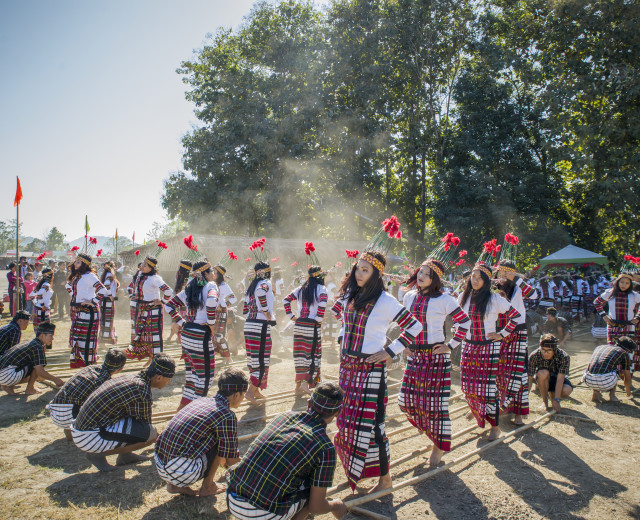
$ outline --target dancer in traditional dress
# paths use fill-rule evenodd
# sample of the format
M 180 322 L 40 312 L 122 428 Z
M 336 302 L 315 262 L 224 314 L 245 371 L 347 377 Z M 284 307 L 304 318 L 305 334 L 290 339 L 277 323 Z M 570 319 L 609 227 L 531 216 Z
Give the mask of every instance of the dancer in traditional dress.
M 204 258 L 194 263 L 192 270 L 192 277 L 186 286 L 185 290 L 174 296 L 166 303 L 165 309 L 171 316 L 174 321 L 173 327 L 180 335 L 186 372 L 185 383 L 183 390 L 183 395 L 178 408 L 180 410 L 196 398 L 206 396 L 213 382 L 215 367 L 215 358 L 212 340 L 213 327 L 215 323 L 218 294 L 217 288 L 213 280 L 215 276 L 212 265 Z M 181 316 L 178 310 L 182 307 L 186 307 L 187 311 L 186 319 Z
M 132 295 L 136 302 L 135 327 L 135 335 L 131 344 L 127 349 L 127 357 L 135 359 L 149 358 L 149 363 L 153 355 L 163 351 L 163 303 L 167 302 L 174 293 L 171 289 L 157 273 L 157 265 L 158 261 L 156 256 L 150 255 L 145 258 L 135 282 Z M 167 246 L 160 241 L 156 253 L 160 254 Z
M 342 338 L 339 383 L 345 393 L 343 409 L 337 420 L 338 432 L 334 439 L 335 446 L 344 467 L 350 487 L 354 490 L 359 480 L 367 478 L 378 478 L 378 483 L 372 490 L 382 490 L 391 486 L 389 442 L 385 430 L 385 422 L 387 399 L 387 363 L 411 344 L 423 328 L 409 311 L 392 296 L 385 292 L 382 277 L 386 264 L 386 253 L 390 248 L 394 238 L 401 236 L 397 219 L 393 216 L 383 222 L 383 229 L 376 234 L 359 259 L 342 285 L 339 293 L 342 303 L 343 334 Z M 393 322 L 402 330 L 399 337 L 387 345 L 386 331 Z
M 142 262 L 138 263 L 127 290 L 130 301 L 129 307 L 130 313 L 130 323 L 131 327 L 130 332 L 130 342 L 133 342 L 136 335 L 135 330 L 136 313 L 137 303 L 137 296 L 134 292 L 135 285 L 143 264 Z M 137 258 L 141 251 L 137 250 L 134 254 L 135 254 Z
M 173 290 L 173 294 L 176 295 L 182 292 L 185 288 L 189 279 L 193 264 L 193 260 L 182 258 L 179 263 L 176 273 L 176 278 Z M 171 341 L 175 334 L 179 342 L 180 340 L 180 331 L 176 332 L 172 326 L 168 339 L 166 341 Z M 184 320 L 186 316 L 186 306 L 176 310 Z
M 293 333 L 293 355 L 295 371 L 296 392 L 310 393 L 310 388 L 314 387 L 320 380 L 322 352 L 322 342 L 321 327 L 324 317 L 328 298 L 324 280 L 325 274 L 317 263 L 318 261 L 313 243 L 308 242 L 305 247 L 306 254 L 314 256 L 309 258 L 313 264 L 308 269 L 308 277 L 304 284 L 294 290 L 284 298 L 284 309 L 287 316 L 295 322 Z M 293 314 L 291 307 L 291 301 L 297 301 L 298 311 L 297 316 Z
M 547 309 L 546 308 L 555 306 L 556 295 L 558 291 L 558 289 L 555 284 L 550 278 L 549 276 L 544 276 L 540 278 L 537 289 L 539 290 L 540 294 L 540 299 L 538 305 L 543 311 Z
M 237 418 L 232 410 L 240 405 L 248 388 L 248 378 L 241 369 L 228 367 L 221 372 L 218 381 L 218 392 L 213 398 L 197 399 L 177 413 L 157 439 L 155 447 L 155 466 L 160 476 L 167 484 L 167 491 L 171 493 L 206 496 L 217 494 L 225 490 L 225 486 L 217 485 L 214 479 L 219 466 L 231 467 L 240 461 L 238 445 Z M 189 487 L 200 479 L 203 479 L 199 492 Z
M 215 282 L 218 288 L 218 307 L 216 311 L 216 321 L 213 333 L 214 348 L 223 357 L 225 364 L 231 362 L 231 355 L 227 339 L 228 306 L 237 304 L 237 299 L 230 286 L 225 280 L 226 273 L 232 262 L 239 258 L 231 250 L 227 250 L 227 254 L 214 267 Z
M 107 290 L 92 270 L 92 257 L 86 253 L 79 253 L 73 263 L 65 287 L 71 296 L 70 311 L 71 324 L 70 335 L 70 368 L 79 368 L 92 365 L 97 363 L 97 343 L 100 319 L 99 302 L 111 296 Z
M 82 406 L 90 394 L 124 368 L 126 361 L 125 351 L 110 347 L 101 366 L 96 365 L 83 368 L 68 380 L 47 407 L 53 423 L 63 429 L 68 440 L 72 440 L 71 433 L 72 424 Z
M 630 255 L 625 255 L 625 262 L 622 267 L 620 275 L 614 280 L 612 288 L 608 289 L 595 299 L 594 304 L 597 311 L 607 324 L 607 341 L 610 345 L 615 344 L 615 340 L 622 336 L 635 336 L 635 326 L 640 322 L 640 313 L 635 313 L 640 301 L 640 294 L 634 291 L 632 286 L 633 274 L 638 269 L 638 265 L 630 259 Z M 606 302 L 608 306 L 608 313 L 603 309 Z
M 109 297 L 102 300 L 101 305 L 100 336 L 101 341 L 107 344 L 117 344 L 117 337 L 115 325 L 115 302 L 117 299 L 117 294 L 119 283 L 116 277 L 115 263 L 108 261 L 103 264 L 103 271 L 101 277 L 101 281 L 109 293 Z
M 150 365 L 136 375 L 128 375 L 114 378 L 104 383 L 90 395 L 81 407 L 75 420 L 72 425 L 72 437 L 76 446 L 85 453 L 88 460 L 101 471 L 111 471 L 116 469 L 105 460 L 107 455 L 118 454 L 116 462 L 117 466 L 144 461 L 149 458 L 132 453 L 154 443 L 157 436 L 157 429 L 151 424 L 152 404 L 152 389 L 162 389 L 170 382 L 175 372 L 175 363 L 172 358 L 163 353 L 155 355 Z
M 491 291 L 492 264 L 500 247 L 494 238 L 491 242 L 485 242 L 483 252 L 473 268 L 470 278 L 459 301 L 461 307 L 471 319 L 471 327 L 462 345 L 461 368 L 461 387 L 471 410 L 467 417 L 476 419 L 479 427 L 484 428 L 487 421 L 491 425 L 490 440 L 496 439 L 501 433 L 498 423 L 500 404 L 500 397 L 497 390 L 496 381 L 499 364 L 499 357 L 502 340 L 514 331 L 519 313 L 506 299 Z M 506 325 L 500 332 L 496 331 L 496 326 L 500 313 L 506 316 Z
M 455 253 L 460 238 L 448 234 L 441 243 L 413 273 L 406 284 L 409 289 L 403 299 L 403 303 L 422 325 L 422 330 L 413 344 L 408 347 L 410 351 L 408 355 L 401 388 L 398 398 L 399 408 L 406 413 L 410 423 L 427 435 L 434 445 L 429 461 L 431 465 L 438 465 L 444 453 L 451 450 L 451 423 L 449 413 L 449 402 L 451 383 L 451 367 L 450 352 L 459 346 L 466 334 L 470 323 L 469 317 L 459 306 L 455 298 L 443 291 L 442 282 L 446 267 Z M 447 315 L 451 317 L 456 328 L 453 338 L 445 345 L 445 322 Z
M 46 267 L 41 272 L 41 277 L 34 290 L 34 299 L 33 320 L 34 332 L 36 331 L 40 323 L 50 322 L 51 304 L 52 298 L 54 294 L 51 285 L 54 272 L 51 268 Z
M 335 518 L 340 518 L 348 512 L 341 499 L 326 500 L 327 489 L 332 485 L 336 464 L 336 450 L 325 430 L 342 408 L 343 391 L 334 383 L 321 383 L 313 390 L 306 412 L 286 412 L 271 421 L 250 446 L 240 463 L 231 468 L 227 475 L 227 504 L 230 513 L 239 520 L 301 520 L 313 515 L 333 514 Z
M 250 371 L 250 387 L 245 397 L 253 404 L 258 404 L 257 398 L 265 398 L 260 392 L 261 388 L 266 390 L 272 345 L 271 332 L 271 326 L 275 325 L 274 304 L 274 295 L 270 281 L 270 274 L 271 270 L 264 249 L 265 239 L 259 239 L 252 244 L 249 249 L 258 261 L 254 267 L 255 278 L 251 282 L 246 291 L 243 312 L 247 316 L 244 327 L 245 342 L 248 366 Z
M 537 298 L 537 292 L 524 281 L 524 277 L 516 272 L 516 266 L 515 262 L 519 238 L 509 233 L 505 237 L 501 251 L 501 257 L 498 267 L 498 274 L 500 278 L 498 287 L 514 309 L 518 310 L 519 316 L 515 319 L 516 325 L 515 330 L 502 340 L 497 379 L 497 385 L 500 396 L 501 413 L 514 413 L 514 424 L 523 425 L 522 417 L 529 415 L 529 387 L 528 376 L 526 368 L 528 356 L 528 334 L 526 320 L 526 312 L 524 300 Z M 506 327 L 507 316 L 500 314 L 498 328 Z

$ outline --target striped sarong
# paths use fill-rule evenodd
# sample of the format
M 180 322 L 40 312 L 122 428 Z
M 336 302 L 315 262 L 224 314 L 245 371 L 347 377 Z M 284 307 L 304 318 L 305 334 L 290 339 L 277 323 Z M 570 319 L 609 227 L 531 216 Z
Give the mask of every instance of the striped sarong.
M 298 318 L 295 323 L 293 330 L 293 356 L 295 368 L 295 381 L 307 381 L 311 389 L 320 381 L 320 373 L 322 353 L 321 336 L 321 325 L 314 320 L 305 318 Z
M 529 414 L 529 400 L 527 367 L 528 357 L 528 338 L 526 326 L 520 326 L 502 341 L 499 356 L 499 364 L 496 382 L 500 397 L 500 408 L 503 413 L 512 413 L 525 416 Z
M 115 302 L 108 299 L 104 299 L 101 304 L 100 336 L 100 339 L 104 342 L 110 344 L 117 344 L 117 338 L 114 321 L 115 311 Z
M 269 322 L 262 320 L 252 320 L 246 319 L 244 326 L 244 331 L 247 360 L 247 364 L 250 371 L 250 384 L 261 389 L 266 389 L 269 369 L 271 349 L 272 348 L 271 329 Z
M 37 329 L 40 323 L 50 322 L 50 309 L 43 307 L 34 305 L 32 317 L 32 321 L 35 333 L 37 333 Z
M 213 340 L 216 352 L 219 352 L 223 358 L 230 358 L 230 350 L 226 338 L 228 314 L 226 307 L 218 307 L 216 311 L 216 320 L 214 326 L 214 331 Z
M 131 343 L 126 352 L 128 358 L 141 360 L 146 357 L 151 357 L 155 354 L 163 351 L 163 325 L 162 306 L 139 302 L 136 307 L 134 330 L 134 338 Z
M 176 457 L 164 463 L 156 451 L 154 458 L 156 468 L 161 479 L 178 487 L 188 487 L 204 477 L 212 461 L 208 459 L 208 454 L 203 454 L 201 457 L 194 459 L 183 457 Z M 211 451 L 216 452 L 216 450 Z
M 618 371 L 616 371 L 604 374 L 593 374 L 587 371 L 584 375 L 583 378 L 584 383 L 590 388 L 601 391 L 609 391 L 616 388 L 619 377 Z
M 81 368 L 87 366 L 96 364 L 98 359 L 96 351 L 100 318 L 100 313 L 98 307 L 94 305 L 81 305 L 71 304 L 70 311 L 71 324 L 70 335 L 70 345 L 71 349 L 70 358 L 70 368 Z
M 390 450 L 385 428 L 386 407 L 388 398 L 387 389 L 387 363 L 368 363 L 362 358 L 344 355 L 340 364 L 339 385 L 344 391 L 343 406 L 337 420 L 338 432 L 334 439 L 336 450 L 342 462 L 351 490 L 355 489 L 358 480 L 386 475 L 389 471 Z
M 275 514 L 261 509 L 254 506 L 247 501 L 227 490 L 227 506 L 230 513 L 238 520 L 291 520 L 306 504 L 309 499 L 303 499 L 291 506 L 289 510 L 283 515 Z
M 444 451 L 451 451 L 451 424 L 449 412 L 449 403 L 451 384 L 451 362 L 449 354 L 433 354 L 430 345 L 427 349 L 412 349 L 412 355 L 407 358 L 407 362 L 398 399 L 398 403 L 402 412 L 406 413 L 409 422 L 421 431 L 425 433 L 435 446 Z
M 19 383 L 28 376 L 29 376 L 32 369 L 31 365 L 20 368 L 16 368 L 18 367 L 10 365 L 0 370 L 0 385 L 9 386 L 13 386 Z
M 589 316 L 593 314 L 595 310 L 594 299 L 595 301 L 595 296 L 591 294 L 585 294 L 584 296 L 583 294 L 584 304 L 585 316 Z
M 126 417 L 115 422 L 107 427 L 85 431 L 77 430 L 73 425 L 71 430 L 74 443 L 81 451 L 92 453 L 101 453 L 128 445 L 147 441 L 150 436 L 152 426 L 132 417 Z
M 137 309 L 137 307 L 135 304 L 129 306 L 130 312 L 130 317 L 131 333 L 130 342 L 132 343 L 134 340 L 136 335 L 135 330 L 135 325 Z
M 583 299 L 582 295 L 573 295 L 571 298 L 571 311 L 573 317 L 579 317 L 583 312 Z
M 54 424 L 65 429 L 71 429 L 74 420 L 79 410 L 79 406 L 73 404 L 51 403 L 45 407 L 49 410 L 51 419 Z
M 492 426 L 498 426 L 499 402 L 499 395 L 497 391 L 496 380 L 498 370 L 501 341 L 475 342 L 465 340 L 462 345 L 461 364 L 461 388 L 472 412 L 477 421 L 479 427 L 484 428 L 486 420 Z
M 206 396 L 213 382 L 215 367 L 215 358 L 209 325 L 202 325 L 191 322 L 187 322 L 182 329 L 181 342 L 186 373 L 181 404 L 186 404 L 200 397 Z

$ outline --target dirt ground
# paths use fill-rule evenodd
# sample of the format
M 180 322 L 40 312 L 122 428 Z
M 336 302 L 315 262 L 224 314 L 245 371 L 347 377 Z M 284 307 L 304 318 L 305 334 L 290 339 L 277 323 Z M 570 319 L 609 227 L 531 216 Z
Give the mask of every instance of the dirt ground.
M 640 518 L 640 492 L 638 488 L 640 453 L 640 422 L 639 393 L 629 400 L 618 393 L 623 402 L 595 404 L 590 401 L 590 390 L 578 386 L 569 402 L 564 402 L 568 414 L 595 421 L 557 418 L 547 421 L 414 487 L 407 487 L 364 507 L 393 518 L 512 519 Z M 0 450 L 0 517 L 10 519 L 57 519 L 80 520 L 92 516 L 108 519 L 230 518 L 223 498 L 179 497 L 167 494 L 151 461 L 106 474 L 97 472 L 49 419 L 45 407 L 56 392 L 40 384 L 44 392 L 36 396 L 0 394 L 0 434 L 4 449 Z M 267 393 L 283 392 L 293 387 L 293 365 L 291 353 L 275 344 Z M 68 361 L 68 321 L 61 321 L 58 327 L 53 349 L 48 354 L 48 363 L 63 379 Z M 306 400 L 286 397 L 272 400 L 260 407 L 240 406 L 238 420 L 306 406 Z M 154 390 L 154 411 L 175 409 L 180 399 L 185 370 L 180 363 L 180 370 L 170 385 L 161 391 Z M 585 327 L 576 327 L 576 340 L 569 344 L 573 367 L 587 362 L 595 342 Z M 391 438 L 392 461 L 427 444 L 427 439 L 411 430 Z M 453 441 L 453 451 L 443 459 L 448 462 L 486 443 L 486 433 L 477 430 Z M 427 454 L 415 457 L 391 470 L 396 483 L 427 471 Z M 325 346 L 323 356 L 323 374 L 327 377 L 338 376 L 337 348 Z M 240 425 L 239 435 L 257 432 L 265 425 L 265 419 Z M 453 433 L 469 426 L 463 411 L 453 415 Z M 120 342 L 129 335 L 129 320 L 121 319 L 116 322 Z M 389 390 L 388 415 L 398 413 L 396 389 Z M 387 432 L 408 424 L 406 419 L 387 420 Z M 389 384 L 402 380 L 402 369 L 390 372 Z M 339 464 L 333 484 L 342 484 L 346 480 Z M 530 406 L 534 410 L 542 403 L 539 396 L 533 393 Z M 459 392 L 459 372 L 453 374 L 453 393 Z M 504 433 L 514 429 L 505 416 L 502 424 Z M 33 335 L 31 326 L 22 337 L 29 340 Z M 166 347 L 177 357 L 176 343 Z M 451 410 L 465 403 L 461 400 L 451 404 Z M 540 413 L 533 412 L 527 420 L 532 422 Z M 343 490 L 337 495 L 346 498 L 351 494 Z M 245 450 L 250 441 L 243 441 L 240 450 Z M 235 359 L 243 361 L 242 351 Z M 579 375 L 570 377 L 577 384 Z M 640 387 L 637 377 L 633 387 Z

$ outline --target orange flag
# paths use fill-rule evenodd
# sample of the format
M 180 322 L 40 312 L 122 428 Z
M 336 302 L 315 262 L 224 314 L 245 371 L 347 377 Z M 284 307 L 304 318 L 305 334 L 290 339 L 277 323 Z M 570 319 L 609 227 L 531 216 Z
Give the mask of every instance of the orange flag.
M 15 197 L 14 202 L 14 206 L 18 206 L 21 201 L 23 197 L 19 177 L 17 177 L 17 188 Z

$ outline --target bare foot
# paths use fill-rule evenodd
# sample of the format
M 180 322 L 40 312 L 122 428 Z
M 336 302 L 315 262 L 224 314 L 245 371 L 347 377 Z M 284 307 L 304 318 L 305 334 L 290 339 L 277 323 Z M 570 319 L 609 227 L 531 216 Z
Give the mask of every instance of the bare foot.
M 210 486 L 206 486 L 203 484 L 198 493 L 200 497 L 215 495 L 224 492 L 227 488 L 226 484 L 216 484 L 214 481 Z
M 73 442 L 73 440 L 72 433 L 70 429 L 64 429 L 64 431 L 65 437 L 67 441 Z
M 119 466 L 130 464 L 133 464 L 150 460 L 150 457 L 145 456 L 136 454 L 136 453 L 131 452 L 129 453 L 123 453 L 119 454 L 116 460 L 116 465 Z
M 591 400 L 593 402 L 598 402 L 602 401 L 602 397 L 601 393 L 597 390 L 593 390 L 593 392 Z
M 515 415 L 513 420 L 513 424 L 517 426 L 521 426 L 524 425 L 524 422 L 521 415 Z
M 86 453 L 86 457 L 89 461 L 93 465 L 101 472 L 108 472 L 116 470 L 117 468 L 113 466 L 108 463 L 105 455 L 101 454 L 90 453 Z
M 309 385 L 307 381 L 302 381 L 300 387 L 300 388 L 303 392 L 307 394 L 311 394 L 311 390 L 309 389 Z
M 490 433 L 488 437 L 488 441 L 493 441 L 499 438 L 501 434 L 501 431 L 499 427 L 492 427 L 490 431 Z
M 537 407 L 537 410 L 541 412 L 546 412 L 548 409 L 548 403 L 543 403 Z
M 391 479 L 390 474 L 380 477 L 378 484 L 369 490 L 367 494 L 371 494 L 386 489 L 391 488 L 393 484 Z
M 470 421 L 474 419 L 474 416 L 472 411 L 470 411 L 465 415 L 465 419 L 468 421 Z
M 261 404 L 251 395 L 248 393 L 245 394 L 245 399 L 251 403 L 252 404 L 257 405 Z
M 254 395 L 255 398 L 260 399 L 266 399 L 266 396 L 261 393 L 258 388 L 256 391 Z
M 429 459 L 429 466 L 433 467 L 438 466 L 441 462 L 442 456 L 444 455 L 444 451 L 434 446 L 432 453 Z
M 168 483 L 166 487 L 167 492 L 171 494 L 180 494 L 192 496 L 196 496 L 197 492 L 189 487 L 179 487 L 173 484 Z
M 618 398 L 614 395 L 612 396 L 610 396 L 609 401 L 612 402 L 620 402 L 620 399 Z
M 15 395 L 16 392 L 15 391 L 13 386 L 8 386 L 2 385 L 1 388 L 4 391 L 9 395 Z
M 25 391 L 25 395 L 33 395 L 42 393 L 41 390 L 36 387 L 34 387 L 30 389 L 28 387 Z

